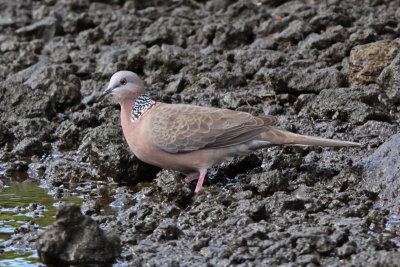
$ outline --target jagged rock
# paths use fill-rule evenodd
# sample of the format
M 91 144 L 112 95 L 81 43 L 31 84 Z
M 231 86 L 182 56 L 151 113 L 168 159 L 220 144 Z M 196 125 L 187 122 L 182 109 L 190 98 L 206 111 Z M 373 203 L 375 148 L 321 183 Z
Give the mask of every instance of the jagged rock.
M 78 150 L 79 159 L 85 162 L 89 162 L 99 168 L 99 177 L 112 177 L 118 182 L 134 184 L 141 180 L 151 180 L 160 169 L 142 162 L 131 152 L 123 137 L 121 127 L 118 125 L 105 124 L 95 128 L 86 134 Z
M 37 242 L 37 249 L 40 260 L 45 264 L 62 265 L 102 265 L 113 262 L 116 257 L 120 254 L 121 249 L 119 237 L 115 236 L 109 236 L 100 229 L 97 223 L 88 216 L 82 214 L 78 205 L 74 204 L 62 204 L 59 208 L 56 217 L 56 221 L 43 232 L 39 236 Z
M 400 45 L 396 42 L 391 40 L 384 40 L 368 44 L 356 46 L 351 51 L 349 59 L 350 69 L 350 78 L 352 86 L 366 85 L 377 81 L 378 77 L 384 68 L 389 65 L 399 52 Z

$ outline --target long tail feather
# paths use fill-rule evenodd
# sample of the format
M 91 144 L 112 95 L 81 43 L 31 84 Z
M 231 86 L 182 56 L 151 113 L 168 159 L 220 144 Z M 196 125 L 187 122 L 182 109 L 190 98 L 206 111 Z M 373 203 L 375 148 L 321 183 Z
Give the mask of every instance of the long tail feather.
M 353 142 L 336 140 L 317 137 L 313 137 L 309 136 L 301 135 L 278 129 L 274 129 L 263 133 L 263 140 L 271 142 L 273 144 L 289 144 L 294 145 L 317 146 L 361 146 L 361 144 Z

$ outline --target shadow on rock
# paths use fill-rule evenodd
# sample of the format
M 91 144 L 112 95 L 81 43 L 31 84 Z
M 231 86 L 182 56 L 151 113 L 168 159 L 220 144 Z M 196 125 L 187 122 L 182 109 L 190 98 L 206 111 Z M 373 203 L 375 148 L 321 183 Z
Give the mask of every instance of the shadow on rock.
M 122 132 L 119 126 L 113 125 L 103 125 L 93 129 L 84 137 L 81 145 L 79 148 L 78 153 L 81 161 L 86 161 L 98 167 L 100 176 L 112 177 L 116 182 L 134 184 L 141 180 L 151 180 L 159 170 L 159 168 L 149 165 L 139 160 L 134 154 L 130 152 L 129 148 L 123 140 Z

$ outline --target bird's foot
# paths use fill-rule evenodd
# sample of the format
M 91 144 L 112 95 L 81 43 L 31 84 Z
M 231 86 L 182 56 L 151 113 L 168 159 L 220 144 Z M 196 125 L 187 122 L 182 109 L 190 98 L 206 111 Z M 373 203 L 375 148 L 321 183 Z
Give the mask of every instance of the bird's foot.
M 191 181 L 196 180 L 200 177 L 197 176 L 188 176 L 184 178 L 184 180 L 186 183 L 190 183 Z
M 196 186 L 195 193 L 198 193 L 202 188 L 203 183 L 206 175 L 206 171 L 204 172 L 200 172 L 199 178 Z

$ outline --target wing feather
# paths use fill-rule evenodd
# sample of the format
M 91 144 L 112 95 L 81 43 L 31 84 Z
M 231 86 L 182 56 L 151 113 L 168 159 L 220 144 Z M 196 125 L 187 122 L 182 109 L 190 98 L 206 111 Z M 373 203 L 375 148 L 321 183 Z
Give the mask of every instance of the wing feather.
M 149 115 L 152 136 L 155 143 L 161 149 L 170 153 L 188 152 L 206 148 L 218 148 L 225 147 L 242 143 L 252 140 L 261 133 L 267 130 L 273 125 L 277 124 L 277 119 L 273 116 L 265 116 L 255 117 L 248 113 L 229 110 L 180 104 L 160 104 Z

